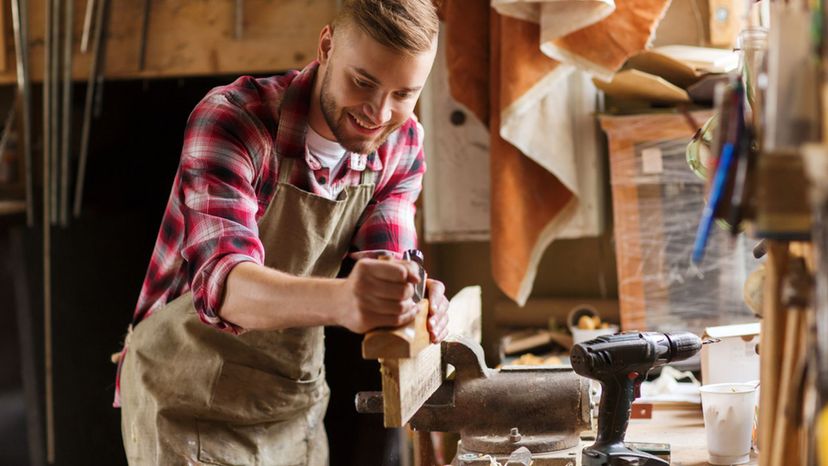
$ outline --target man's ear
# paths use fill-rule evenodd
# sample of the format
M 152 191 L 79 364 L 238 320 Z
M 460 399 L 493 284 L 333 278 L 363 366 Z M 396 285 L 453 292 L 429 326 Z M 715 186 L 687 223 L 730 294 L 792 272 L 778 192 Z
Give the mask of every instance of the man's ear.
M 325 25 L 320 33 L 317 55 L 317 59 L 321 65 L 326 65 L 329 59 L 333 45 L 333 29 L 331 25 Z

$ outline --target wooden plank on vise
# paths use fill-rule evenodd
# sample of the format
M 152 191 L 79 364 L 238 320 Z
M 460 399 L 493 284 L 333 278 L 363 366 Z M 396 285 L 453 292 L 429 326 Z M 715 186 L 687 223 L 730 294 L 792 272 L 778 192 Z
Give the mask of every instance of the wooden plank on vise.
M 443 381 L 441 350 L 440 345 L 430 344 L 412 358 L 393 358 L 381 359 L 382 387 L 384 407 L 384 427 L 400 427 L 406 424 L 427 399 L 434 393 Z M 480 341 L 481 295 L 480 287 L 475 286 L 464 288 L 451 299 L 449 307 L 449 338 L 461 336 Z
M 429 345 L 430 341 L 427 325 L 429 301 L 424 299 L 417 304 L 419 308 L 414 321 L 407 325 L 392 329 L 380 329 L 367 333 L 363 340 L 362 347 L 362 355 L 364 359 L 411 358 Z

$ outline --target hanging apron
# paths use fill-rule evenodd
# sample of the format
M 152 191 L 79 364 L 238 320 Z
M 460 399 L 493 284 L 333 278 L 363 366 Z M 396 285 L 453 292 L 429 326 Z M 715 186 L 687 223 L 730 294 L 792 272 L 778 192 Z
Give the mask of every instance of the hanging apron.
M 128 338 L 128 348 L 121 370 L 122 434 L 129 465 L 180 465 L 203 464 L 230 465 L 323 466 L 328 464 L 328 447 L 323 422 L 329 394 L 324 371 L 324 332 L 321 326 L 269 331 L 250 331 L 238 336 L 220 331 L 201 322 L 188 292 L 154 312 L 137 326 Z M 298 276 L 335 277 L 348 250 L 359 219 L 372 197 L 376 172 L 365 169 L 359 185 L 346 187 L 335 201 L 303 191 L 288 183 L 294 159 L 283 157 L 278 184 L 273 199 L 259 222 L 259 235 L 265 250 L 265 265 Z

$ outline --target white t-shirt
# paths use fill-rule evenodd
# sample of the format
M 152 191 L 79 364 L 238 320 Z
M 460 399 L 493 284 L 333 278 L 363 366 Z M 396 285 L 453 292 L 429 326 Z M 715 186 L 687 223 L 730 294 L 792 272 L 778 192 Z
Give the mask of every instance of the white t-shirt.
M 306 145 L 309 152 L 322 166 L 329 169 L 329 176 L 332 177 L 337 174 L 342 166 L 348 159 L 348 153 L 346 149 L 337 142 L 326 139 L 308 126 L 306 137 Z M 330 179 L 324 186 L 331 199 L 335 199 L 340 192 L 334 192 Z

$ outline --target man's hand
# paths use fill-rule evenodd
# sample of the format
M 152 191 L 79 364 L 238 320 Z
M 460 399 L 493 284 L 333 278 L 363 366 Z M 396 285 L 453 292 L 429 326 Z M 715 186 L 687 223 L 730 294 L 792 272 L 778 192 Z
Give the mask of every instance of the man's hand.
M 381 260 L 366 258 L 357 261 L 349 276 L 343 283 L 345 305 L 336 319 L 338 324 L 356 333 L 364 333 L 378 327 L 397 327 L 411 322 L 416 315 L 417 308 L 412 299 L 415 285 L 419 283 L 418 269 L 416 264 L 410 261 L 392 260 Z
M 449 317 L 448 315 L 449 301 L 445 296 L 445 287 L 443 283 L 439 281 L 431 279 L 426 279 L 426 290 L 429 303 L 429 309 L 428 328 L 432 343 L 438 343 L 445 339 L 448 333 L 448 325 Z

